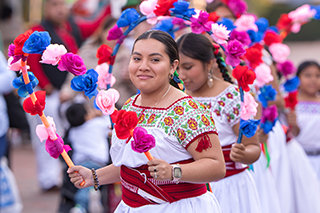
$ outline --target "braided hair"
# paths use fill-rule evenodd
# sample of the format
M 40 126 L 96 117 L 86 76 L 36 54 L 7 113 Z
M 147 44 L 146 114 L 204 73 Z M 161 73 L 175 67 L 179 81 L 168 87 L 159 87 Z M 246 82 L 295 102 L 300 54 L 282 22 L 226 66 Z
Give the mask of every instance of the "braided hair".
M 194 59 L 199 60 L 204 63 L 210 63 L 210 61 L 215 57 L 220 71 L 224 80 L 230 83 L 233 83 L 228 73 L 228 71 L 226 67 L 226 64 L 223 58 L 221 53 L 219 51 L 219 46 L 211 43 L 210 40 L 203 35 L 199 34 L 192 33 L 188 33 L 183 35 L 178 39 L 177 44 L 180 52 L 189 57 Z

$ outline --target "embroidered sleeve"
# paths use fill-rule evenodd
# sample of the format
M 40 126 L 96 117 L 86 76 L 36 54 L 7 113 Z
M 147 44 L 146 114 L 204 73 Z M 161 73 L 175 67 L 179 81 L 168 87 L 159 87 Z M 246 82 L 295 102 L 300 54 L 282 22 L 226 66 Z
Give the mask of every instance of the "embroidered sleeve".
M 130 97 L 124 104 L 121 109 L 126 110 L 128 110 L 130 107 L 136 96 L 135 94 L 134 96 Z
M 221 115 L 224 119 L 225 120 L 232 126 L 239 122 L 240 120 L 240 113 L 241 103 L 240 94 L 238 88 L 234 87 L 230 87 L 226 93 L 218 100 L 218 104 L 223 107 Z
M 187 148 L 190 143 L 201 136 L 205 135 L 209 133 L 213 133 L 217 134 L 216 128 L 212 117 L 210 114 L 210 112 L 193 99 L 188 99 L 181 104 L 183 105 L 177 106 L 173 109 L 173 116 L 172 120 L 175 119 L 175 134 L 179 142 L 183 147 Z M 169 116 L 166 120 L 170 120 Z

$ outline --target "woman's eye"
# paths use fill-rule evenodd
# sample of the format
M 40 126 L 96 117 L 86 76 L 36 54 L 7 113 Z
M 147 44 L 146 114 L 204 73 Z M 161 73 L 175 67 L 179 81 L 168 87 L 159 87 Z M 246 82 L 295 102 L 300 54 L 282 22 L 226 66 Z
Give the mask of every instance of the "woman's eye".
M 191 66 L 185 66 L 184 68 L 185 70 L 189 70 L 193 67 Z
M 139 61 L 141 59 L 138 57 L 133 57 L 134 62 L 135 61 Z
M 159 62 L 161 60 L 157 58 L 154 58 L 150 60 L 153 62 Z

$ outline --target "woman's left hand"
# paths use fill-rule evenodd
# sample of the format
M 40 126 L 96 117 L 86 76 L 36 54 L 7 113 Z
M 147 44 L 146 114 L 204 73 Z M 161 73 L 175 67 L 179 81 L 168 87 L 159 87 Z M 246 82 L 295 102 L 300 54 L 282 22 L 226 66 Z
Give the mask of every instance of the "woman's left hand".
M 152 159 L 147 163 L 150 174 L 154 179 L 159 180 L 172 180 L 172 167 L 170 164 L 163 160 L 159 159 Z
M 245 152 L 246 148 L 244 144 L 240 143 L 234 143 L 232 146 L 231 150 L 230 155 L 231 160 L 235 162 L 242 162 L 245 157 Z

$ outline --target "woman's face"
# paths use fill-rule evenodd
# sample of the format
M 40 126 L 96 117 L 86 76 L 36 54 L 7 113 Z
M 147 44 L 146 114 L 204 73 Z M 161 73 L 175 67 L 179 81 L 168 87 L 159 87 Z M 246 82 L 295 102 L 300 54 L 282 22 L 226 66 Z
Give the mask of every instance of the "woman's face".
M 300 90 L 301 90 L 306 93 L 312 95 L 316 94 L 320 89 L 320 70 L 317 66 L 313 65 L 304 69 L 301 73 L 299 77 L 300 79 L 300 87 L 299 85 Z
M 215 11 L 216 13 L 220 18 L 221 21 L 221 18 L 228 18 L 232 20 L 233 21 L 235 21 L 235 18 L 233 14 L 230 9 L 225 6 L 220 6 L 222 7 L 218 7 Z
M 208 78 L 208 72 L 209 71 L 205 70 L 206 66 L 204 66 L 203 62 L 199 60 L 189 57 L 181 53 L 179 54 L 180 58 L 180 63 L 178 71 L 179 75 L 179 78 L 183 81 L 186 88 L 188 90 L 192 92 L 195 92 L 201 89 L 202 87 L 206 85 Z
M 133 50 L 129 64 L 129 72 L 130 78 L 135 87 L 143 93 L 152 93 L 158 90 L 168 86 L 169 82 L 169 75 L 173 73 L 179 63 L 176 59 L 173 64 L 170 63 L 170 59 L 168 55 L 165 51 L 165 47 L 164 44 L 154 39 L 150 38 L 151 39 L 143 39 L 136 42 Z

